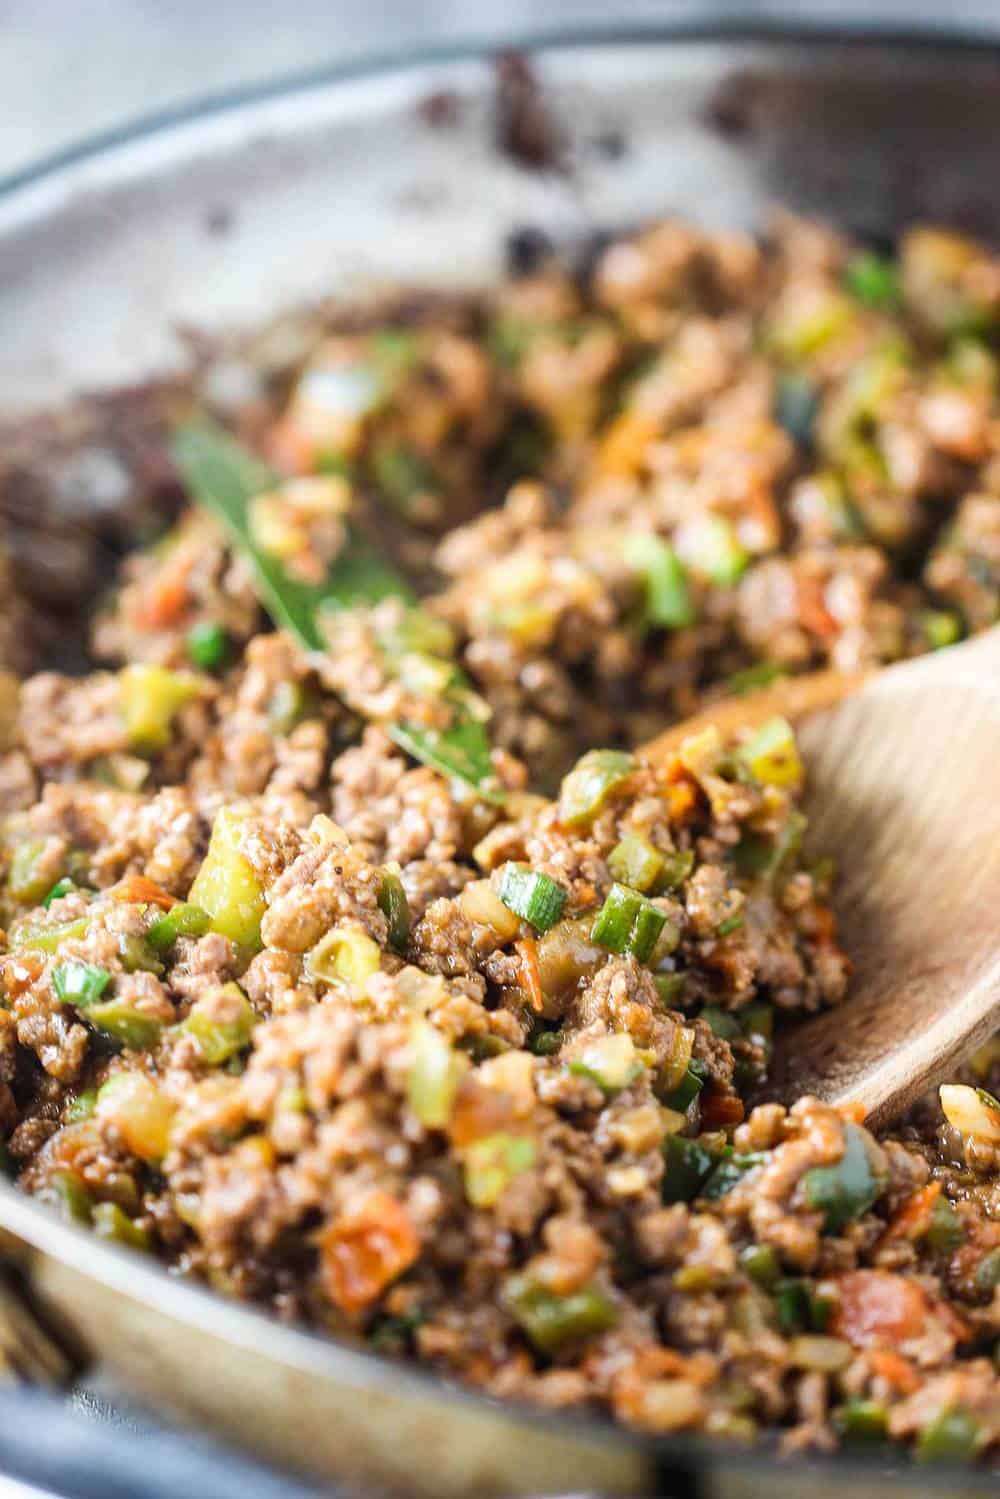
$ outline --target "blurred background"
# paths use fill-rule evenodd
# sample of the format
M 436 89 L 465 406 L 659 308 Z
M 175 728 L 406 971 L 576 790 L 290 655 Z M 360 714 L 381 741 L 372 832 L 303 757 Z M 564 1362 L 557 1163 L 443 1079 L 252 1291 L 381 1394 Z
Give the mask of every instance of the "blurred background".
M 1000 0 L 785 0 L 597 0 L 502 0 L 488 7 L 483 0 L 296 0 L 281 5 L 271 0 L 5 0 L 0 0 L 0 175 L 7 175 L 88 135 L 111 129 L 135 117 L 177 107 L 184 102 L 294 71 L 409 46 L 470 37 L 501 40 L 540 29 L 652 24 L 666 20 L 803 21 L 832 19 L 863 26 L 876 22 L 1000 31 Z

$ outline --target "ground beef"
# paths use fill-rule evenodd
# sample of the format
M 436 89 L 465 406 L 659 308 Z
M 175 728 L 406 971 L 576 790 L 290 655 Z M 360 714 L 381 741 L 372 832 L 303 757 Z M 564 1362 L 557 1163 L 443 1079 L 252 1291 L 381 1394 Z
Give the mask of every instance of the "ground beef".
M 53 432 L 52 464 L 122 490 L 116 547 L 159 524 L 156 546 L 130 549 L 90 625 L 97 670 L 0 677 L 0 1128 L 6 1160 L 26 1191 L 218 1288 L 508 1398 L 610 1415 L 656 1435 L 685 1430 L 827 1452 L 863 1424 L 919 1451 L 995 1457 L 1000 1446 L 1000 1193 L 996 1139 L 955 1128 L 928 1099 L 887 1139 L 814 1099 L 760 1105 L 775 1027 L 844 999 L 851 973 L 830 907 L 831 872 L 803 857 L 802 777 L 790 737 L 777 771 L 745 735 L 700 734 L 655 767 L 623 753 L 667 721 L 786 671 L 872 668 L 988 627 L 1000 614 L 1000 423 L 996 420 L 1000 268 L 986 249 L 936 230 L 914 230 L 886 265 L 821 227 L 780 218 L 766 242 L 665 223 L 609 244 L 581 277 L 538 245 L 513 279 L 473 300 L 400 297 L 375 316 L 343 311 L 205 374 L 204 397 L 275 469 L 274 488 L 246 517 L 256 543 L 310 589 L 362 539 L 379 543 L 416 583 L 420 604 L 396 597 L 324 614 L 309 637 L 268 627 L 248 560 L 182 498 L 147 413 L 127 419 L 134 472 L 67 466 L 69 438 L 93 456 L 93 422 Z M 29 611 L 5 553 L 4 663 L 25 670 L 16 645 Z M 970 1080 L 983 1090 L 1000 1084 L 1000 1046 L 974 1057 Z M 449 756 L 455 728 L 487 758 L 485 778 Z

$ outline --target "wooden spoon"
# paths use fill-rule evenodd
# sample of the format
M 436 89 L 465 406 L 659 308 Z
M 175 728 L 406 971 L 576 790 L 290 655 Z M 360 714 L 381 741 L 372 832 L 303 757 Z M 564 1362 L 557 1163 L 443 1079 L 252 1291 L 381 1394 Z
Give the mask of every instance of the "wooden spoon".
M 871 1124 L 882 1125 L 950 1073 L 1000 1025 L 1000 627 L 966 644 L 861 678 L 819 673 L 716 705 L 653 742 L 644 753 L 656 757 L 675 747 L 680 737 L 712 720 L 725 730 L 781 712 L 796 720 L 808 773 L 809 849 L 835 857 L 838 874 L 835 897 L 842 939 L 855 967 L 846 1002 L 815 1017 L 779 1029 L 768 1094 L 789 1101 L 808 1092 L 835 1104 L 859 1104 Z

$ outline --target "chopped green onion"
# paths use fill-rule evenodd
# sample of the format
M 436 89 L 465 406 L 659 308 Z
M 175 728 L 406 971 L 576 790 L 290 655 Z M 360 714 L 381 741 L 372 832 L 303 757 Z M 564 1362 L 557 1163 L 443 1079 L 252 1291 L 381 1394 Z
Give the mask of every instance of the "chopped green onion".
M 739 581 L 749 562 L 749 556 L 740 543 L 732 523 L 718 515 L 707 515 L 690 531 L 686 545 L 687 559 L 693 569 L 707 578 L 718 587 L 730 587 Z
M 210 1066 L 221 1066 L 249 1046 L 258 1017 L 237 983 L 228 983 L 218 994 L 196 1001 L 180 1028 L 194 1038 L 203 1061 Z
M 965 1231 L 951 1204 L 942 1193 L 935 1198 L 931 1211 L 928 1228 L 922 1236 L 923 1240 L 933 1252 L 944 1255 L 950 1254 L 964 1241 Z
M 729 935 L 744 926 L 745 922 L 745 914 L 741 911 L 733 914 L 727 918 L 720 924 L 716 930 L 716 935 L 721 938 Z
M 196 623 L 188 632 L 186 638 L 186 647 L 189 658 L 194 666 L 205 671 L 213 671 L 223 664 L 227 648 L 227 636 L 222 626 L 215 621 L 206 620 Z
M 884 1404 L 874 1400 L 858 1398 L 848 1401 L 834 1413 L 834 1422 L 846 1440 L 867 1442 L 884 1440 L 888 1435 L 888 1412 Z
M 653 981 L 661 1004 L 666 1008 L 672 1008 L 680 999 L 686 986 L 687 974 L 679 972 L 664 974 L 653 974 Z
M 82 1008 L 87 1008 L 98 1001 L 112 979 L 110 973 L 102 967 L 80 960 L 72 959 L 57 966 L 52 973 L 53 987 L 60 1001 Z
M 157 953 L 165 954 L 180 936 L 200 938 L 209 930 L 211 918 L 203 908 L 191 902 L 181 902 L 155 919 L 146 933 L 146 940 Z
M 792 727 L 785 718 L 777 716 L 764 723 L 750 739 L 737 747 L 736 757 L 760 784 L 782 787 L 796 784 L 802 777 L 803 769 Z
M 680 1113 L 686 1113 L 691 1104 L 698 1096 L 704 1087 L 705 1079 L 702 1065 L 693 1060 L 689 1065 L 678 1087 L 660 1100 L 665 1106 Z
M 313 978 L 328 983 L 347 986 L 355 998 L 363 997 L 369 979 L 379 972 L 381 964 L 381 951 L 377 943 L 356 923 L 345 922 L 333 928 L 307 954 L 305 965 L 307 973 Z
M 387 866 L 382 872 L 377 897 L 378 907 L 386 917 L 388 928 L 387 939 L 390 947 L 399 952 L 405 951 L 411 927 L 411 915 L 405 890 L 402 883 L 398 866 Z
M 696 1197 L 718 1161 L 718 1153 L 710 1150 L 696 1140 L 671 1134 L 664 1139 L 663 1148 L 666 1163 L 661 1188 L 662 1201 L 666 1204 L 691 1201 Z
M 684 567 L 672 546 L 654 533 L 637 532 L 626 535 L 623 546 L 626 563 L 643 577 L 645 588 L 645 617 L 649 624 L 671 628 L 682 628 L 694 624 L 695 615 Z
M 807 448 L 811 445 L 819 402 L 819 395 L 815 385 L 798 372 L 785 371 L 779 375 L 775 390 L 772 410 L 775 421 L 782 427 L 799 447 Z
M 72 891 L 76 888 L 74 881 L 65 875 L 55 883 L 48 892 L 42 903 L 46 910 L 56 901 Z
M 601 1037 L 589 1043 L 580 1054 L 568 1063 L 568 1070 L 575 1075 L 583 1076 L 594 1082 L 609 1096 L 626 1088 L 642 1074 L 645 1066 L 637 1055 L 634 1043 L 629 1034 L 621 1032 Z
M 917 1444 L 916 1454 L 919 1460 L 927 1462 L 969 1462 L 975 1457 L 982 1443 L 983 1435 L 981 1427 L 975 1416 L 960 1404 L 945 1409 L 923 1430 Z
M 599 749 L 586 753 L 562 781 L 559 805 L 559 818 L 564 825 L 571 828 L 588 826 L 607 803 L 612 794 L 620 790 L 637 766 L 634 756 L 622 751 Z
M 895 263 L 870 251 L 862 251 L 853 256 L 844 268 L 843 278 L 845 287 L 857 300 L 874 309 L 890 312 L 898 309 L 903 301 L 898 270 Z
M 688 879 L 693 870 L 696 856 L 692 850 L 678 850 L 662 856 L 663 868 L 658 881 L 658 886 L 665 890 L 677 889 Z
M 89 1190 L 80 1176 L 75 1171 L 64 1170 L 54 1173 L 49 1179 L 48 1192 L 42 1191 L 43 1199 L 53 1197 L 63 1216 L 76 1223 L 87 1225 L 91 1224 L 93 1203 Z
M 799 853 L 807 824 L 805 815 L 796 810 L 790 812 L 773 837 L 751 832 L 745 832 L 733 851 L 733 860 L 740 873 L 747 876 L 761 876 L 773 881 L 779 877 L 788 865 Z
M 534 1165 L 537 1153 L 534 1141 L 528 1137 L 499 1132 L 472 1143 L 465 1151 L 464 1172 L 466 1197 L 475 1208 L 493 1206 L 513 1179 L 528 1170 Z
M 627 831 L 608 857 L 608 866 L 616 881 L 643 892 L 648 891 L 656 885 L 664 871 L 665 859 L 658 849 L 647 839 L 634 831 Z
M 96 1104 L 96 1090 L 92 1088 L 86 1088 L 76 1095 L 68 1107 L 66 1114 L 66 1122 L 71 1124 L 83 1122 L 93 1115 Z
M 126 734 L 133 749 L 151 753 L 163 750 L 169 743 L 173 721 L 180 709 L 199 695 L 197 680 L 187 674 L 175 672 L 151 663 L 137 663 L 124 667 L 118 676 L 120 707 Z
M 418 1120 L 427 1128 L 443 1129 L 450 1120 L 454 1101 L 467 1059 L 456 1054 L 440 1030 L 428 1021 L 420 1020 L 414 1023 L 410 1038 L 410 1057 L 407 1076 L 408 1102 Z
M 11 857 L 8 878 L 8 886 L 11 896 L 21 903 L 33 905 L 42 900 L 49 886 L 50 873 L 40 872 L 38 867 L 46 851 L 46 841 L 42 839 L 31 839 L 19 843 L 14 849 Z
M 111 1202 L 102 1202 L 95 1206 L 92 1213 L 92 1221 L 95 1232 L 100 1237 L 139 1251 L 147 1251 L 152 1247 L 148 1233 L 127 1216 L 118 1204 Z
M 961 617 L 953 611 L 929 609 L 921 612 L 918 617 L 919 623 L 929 646 L 935 650 L 945 648 L 954 644 L 961 638 L 963 630 Z
M 560 1029 L 543 1029 L 534 1033 L 529 1040 L 528 1045 L 532 1053 L 539 1056 L 553 1056 L 561 1050 L 564 1038 Z
M 124 969 L 128 973 L 143 971 L 160 976 L 164 973 L 164 966 L 152 949 L 145 938 L 133 933 L 120 933 L 118 940 L 118 953 Z
M 84 1012 L 84 1018 L 96 1032 L 128 1049 L 139 1050 L 151 1050 L 159 1041 L 162 1028 L 160 1021 L 140 1011 L 124 1000 L 110 1000 L 102 1003 L 89 1005 Z
M 774 1286 L 781 1277 L 781 1266 L 776 1252 L 772 1246 L 753 1243 L 745 1247 L 739 1255 L 740 1265 L 749 1278 L 762 1287 L 767 1288 Z
M 611 888 L 591 929 L 591 941 L 616 953 L 633 955 L 639 962 L 646 962 L 652 954 L 666 921 L 666 915 L 639 892 L 616 882 Z
M 725 1195 L 739 1184 L 748 1172 L 763 1164 L 767 1159 L 766 1153 L 758 1152 L 743 1154 L 736 1153 L 731 1146 L 726 1146 L 707 1180 L 703 1185 L 701 1195 L 713 1200 Z
M 81 917 L 50 928 L 19 930 L 12 937 L 11 944 L 15 949 L 48 952 L 56 952 L 63 941 L 82 937 L 87 933 L 89 918 Z
M 404 1353 L 412 1344 L 412 1334 L 426 1321 L 427 1313 L 418 1308 L 411 1312 L 399 1317 L 385 1316 L 379 1317 L 367 1335 L 369 1345 L 383 1355 Z
M 503 905 L 530 924 L 540 933 L 548 932 L 561 917 L 567 898 L 567 892 L 559 883 L 543 872 L 536 872 L 518 864 L 508 863 L 501 872 L 497 893 Z
M 549 1357 L 555 1356 L 565 1348 L 610 1329 L 618 1322 L 618 1310 L 613 1300 L 599 1287 L 590 1285 L 560 1296 L 540 1283 L 528 1272 L 509 1276 L 504 1284 L 503 1299 L 514 1318 L 538 1351 Z
M 855 1123 L 846 1123 L 845 1128 L 845 1149 L 841 1161 L 828 1166 L 816 1166 L 806 1172 L 803 1179 L 805 1201 L 810 1208 L 823 1213 L 825 1232 L 835 1233 L 868 1210 L 885 1190 L 885 1177 L 876 1173 L 865 1133 Z
M 973 1277 L 975 1287 L 978 1292 L 985 1295 L 991 1294 L 1000 1283 L 1000 1246 L 985 1254 L 978 1263 Z

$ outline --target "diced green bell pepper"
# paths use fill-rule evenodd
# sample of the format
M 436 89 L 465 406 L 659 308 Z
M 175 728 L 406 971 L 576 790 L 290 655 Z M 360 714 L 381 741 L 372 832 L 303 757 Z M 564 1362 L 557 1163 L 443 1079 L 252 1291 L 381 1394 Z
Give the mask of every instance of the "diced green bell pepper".
M 209 930 L 210 922 L 209 914 L 201 907 L 190 902 L 181 902 L 155 919 L 146 932 L 146 940 L 158 954 L 165 954 L 181 936 L 199 938 Z
M 557 1356 L 564 1349 L 610 1329 L 618 1322 L 618 1310 L 613 1300 L 599 1287 L 591 1285 L 560 1296 L 541 1285 L 528 1273 L 510 1275 L 504 1285 L 503 1299 L 514 1318 L 537 1350 L 547 1357 Z
M 156 1046 L 160 1038 L 162 1026 L 160 1021 L 140 1011 L 124 1000 L 113 999 L 102 1003 L 89 1005 L 83 1012 L 87 1024 L 101 1035 L 130 1050 L 147 1050 Z
M 845 1126 L 845 1151 L 841 1160 L 833 1165 L 812 1167 L 803 1177 L 804 1197 L 809 1208 L 823 1212 L 824 1230 L 829 1233 L 837 1233 L 849 1222 L 865 1213 L 885 1190 L 885 1177 L 876 1173 L 866 1135 L 858 1125 L 848 1122 Z
M 698 1196 L 701 1188 L 718 1161 L 718 1153 L 710 1150 L 696 1140 L 676 1135 L 668 1135 L 663 1142 L 663 1151 L 666 1163 L 662 1181 L 661 1196 L 664 1203 L 690 1202 Z

